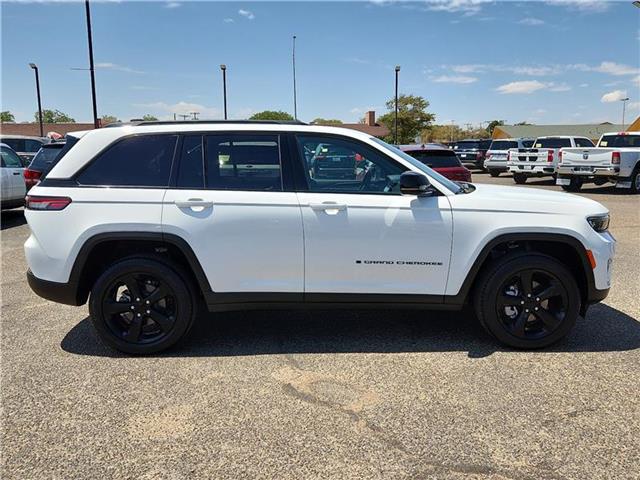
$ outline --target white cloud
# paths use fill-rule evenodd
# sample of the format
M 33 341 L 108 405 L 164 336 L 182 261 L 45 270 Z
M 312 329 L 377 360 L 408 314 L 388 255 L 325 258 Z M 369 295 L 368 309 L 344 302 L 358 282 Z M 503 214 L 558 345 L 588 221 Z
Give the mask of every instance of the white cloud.
M 488 72 L 509 73 L 518 75 L 541 76 L 553 75 L 561 73 L 562 69 L 559 65 L 543 66 L 516 66 L 496 64 L 463 64 L 459 65 L 443 66 L 443 68 L 450 68 L 453 72 L 466 74 L 473 73 L 484 73 Z
M 638 102 L 631 102 L 627 104 L 627 109 L 632 110 L 640 110 L 640 101 L 636 101 Z
M 600 0 L 548 0 L 547 3 L 551 5 L 562 6 L 574 10 L 586 13 L 600 13 L 608 10 L 611 2 Z
M 604 94 L 601 98 L 601 102 L 606 103 L 610 103 L 619 101 L 627 97 L 627 92 L 622 90 L 615 90 Z
M 485 4 L 493 0 L 426 0 L 426 9 L 433 11 L 439 11 L 451 13 L 462 13 L 466 16 L 471 16 L 480 12 L 483 4 Z
M 549 90 L 553 92 L 562 92 L 569 91 L 573 88 L 570 86 L 565 83 L 556 84 L 552 82 L 548 85 Z
M 464 84 L 468 84 L 476 82 L 477 78 L 475 77 L 459 75 L 442 75 L 435 77 L 430 77 L 430 80 L 437 83 L 447 83 Z
M 583 83 L 579 85 L 579 87 L 584 88 L 588 87 L 590 85 L 587 83 Z
M 530 26 L 540 26 L 546 23 L 542 20 L 537 18 L 531 17 L 527 17 L 529 18 L 524 18 L 517 22 L 519 24 Z
M 148 109 L 154 113 L 157 113 L 163 119 L 173 119 L 173 114 L 180 115 L 189 115 L 193 112 L 198 112 L 198 117 L 202 119 L 215 119 L 223 117 L 222 110 L 215 107 L 210 107 L 195 103 L 181 101 L 174 104 L 169 104 L 165 102 L 158 102 L 134 104 L 135 107 Z
M 535 80 L 529 81 L 517 81 L 508 83 L 500 86 L 495 90 L 502 94 L 530 94 L 536 91 L 546 88 L 547 85 L 545 83 Z
M 632 79 L 632 84 L 636 85 L 636 86 L 640 87 L 640 74 Z
M 168 9 L 173 9 L 178 8 L 182 6 L 182 4 L 178 2 L 168 1 L 170 2 L 165 3 L 164 7 Z
M 223 21 L 225 23 L 234 23 L 234 19 L 232 18 L 224 18 Z
M 634 75 L 640 73 L 640 68 L 634 67 L 628 65 L 622 64 L 618 64 L 614 62 L 603 62 L 597 67 L 593 70 L 600 72 L 618 76 L 623 75 Z
M 141 74 L 145 72 L 128 67 L 109 62 L 99 62 L 95 64 L 95 68 L 100 69 L 106 69 L 123 72 Z
M 255 17 L 254 13 L 248 10 L 240 9 L 238 10 L 238 14 L 250 20 L 253 20 Z

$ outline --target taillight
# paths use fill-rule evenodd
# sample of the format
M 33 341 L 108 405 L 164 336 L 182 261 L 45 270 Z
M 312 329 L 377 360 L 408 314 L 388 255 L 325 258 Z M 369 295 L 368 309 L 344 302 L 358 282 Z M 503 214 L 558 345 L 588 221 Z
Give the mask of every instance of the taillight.
M 548 150 L 547 158 L 547 162 L 550 163 L 554 162 L 553 161 L 553 154 L 554 154 L 553 150 Z
M 563 152 L 561 149 L 558 153 L 558 158 L 560 163 L 561 162 L 563 157 Z
M 62 210 L 68 206 L 72 201 L 72 199 L 68 197 L 33 196 L 28 194 L 25 199 L 25 208 L 32 210 L 36 210 L 57 211 Z
M 621 156 L 620 152 L 616 151 L 614 151 L 613 153 L 612 151 L 611 163 L 614 164 L 620 164 L 621 160 Z
M 23 173 L 24 179 L 25 179 L 25 183 L 27 188 L 31 188 L 39 182 L 42 175 L 42 172 L 34 170 L 26 169 L 25 169 Z

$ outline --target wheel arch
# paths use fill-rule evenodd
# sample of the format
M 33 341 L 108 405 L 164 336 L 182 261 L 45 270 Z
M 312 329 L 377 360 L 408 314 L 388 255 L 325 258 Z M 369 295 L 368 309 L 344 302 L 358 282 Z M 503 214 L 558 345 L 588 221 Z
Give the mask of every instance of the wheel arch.
M 576 277 L 581 292 L 583 309 L 586 313 L 586 306 L 599 298 L 595 286 L 595 278 L 587 254 L 587 250 L 580 240 L 570 235 L 557 233 L 531 232 L 533 233 L 508 233 L 499 235 L 489 240 L 479 252 L 467 274 L 458 293 L 454 295 L 445 296 L 445 303 L 462 304 L 467 303 L 472 297 L 476 281 L 480 276 L 484 268 L 504 255 L 518 249 L 525 251 L 544 253 L 557 259 L 569 268 Z
M 78 306 L 84 304 L 93 285 L 104 268 L 114 261 L 136 253 L 143 254 L 151 254 L 168 259 L 180 265 L 187 272 L 203 294 L 211 292 L 211 287 L 202 267 L 194 252 L 186 240 L 177 235 L 158 232 L 108 232 L 97 234 L 87 239 L 81 247 L 73 265 L 70 275 L 69 283 L 77 286 L 76 295 L 76 302 Z

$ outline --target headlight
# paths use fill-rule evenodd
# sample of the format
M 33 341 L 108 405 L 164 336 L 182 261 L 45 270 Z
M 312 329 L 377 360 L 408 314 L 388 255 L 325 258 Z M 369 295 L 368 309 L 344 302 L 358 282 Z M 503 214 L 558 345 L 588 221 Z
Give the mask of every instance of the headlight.
M 609 213 L 605 215 L 602 215 L 587 217 L 587 220 L 591 227 L 597 232 L 603 232 L 607 230 L 609 225 L 610 219 Z

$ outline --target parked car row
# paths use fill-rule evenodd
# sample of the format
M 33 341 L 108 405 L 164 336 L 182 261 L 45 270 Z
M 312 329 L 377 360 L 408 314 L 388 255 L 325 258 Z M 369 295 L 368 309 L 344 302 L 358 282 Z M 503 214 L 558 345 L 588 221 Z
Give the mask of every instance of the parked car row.
M 26 192 L 42 180 L 59 159 L 65 145 L 65 141 L 52 142 L 47 138 L 33 137 L 7 136 L 3 135 L 0 143 L 1 153 L 1 200 L 0 204 L 2 210 L 16 208 L 23 206 Z M 37 145 L 38 149 L 35 153 L 28 151 L 16 151 L 14 147 L 25 150 L 33 149 Z

